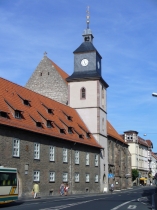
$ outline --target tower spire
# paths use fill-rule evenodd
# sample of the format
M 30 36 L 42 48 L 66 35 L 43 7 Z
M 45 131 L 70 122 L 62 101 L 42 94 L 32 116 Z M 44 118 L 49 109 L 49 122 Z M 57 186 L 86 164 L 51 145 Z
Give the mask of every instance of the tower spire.
M 87 6 L 86 15 L 86 21 L 87 27 L 84 31 L 83 35 L 84 39 L 84 42 L 92 42 L 94 37 L 93 37 L 91 29 L 89 27 L 90 19 L 90 15 L 89 6 Z
M 89 29 L 90 17 L 89 5 L 88 7 L 87 5 L 86 17 L 87 29 Z

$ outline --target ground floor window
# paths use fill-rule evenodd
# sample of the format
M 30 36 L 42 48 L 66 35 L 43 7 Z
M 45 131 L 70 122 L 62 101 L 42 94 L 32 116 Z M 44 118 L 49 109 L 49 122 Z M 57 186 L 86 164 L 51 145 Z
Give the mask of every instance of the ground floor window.
M 40 171 L 34 171 L 34 181 L 40 181 Z
M 79 173 L 75 173 L 75 182 L 79 182 Z
M 68 173 L 64 172 L 63 175 L 63 182 L 67 182 L 68 180 Z
M 50 182 L 55 182 L 55 172 L 50 172 L 49 175 L 50 180 L 49 178 Z

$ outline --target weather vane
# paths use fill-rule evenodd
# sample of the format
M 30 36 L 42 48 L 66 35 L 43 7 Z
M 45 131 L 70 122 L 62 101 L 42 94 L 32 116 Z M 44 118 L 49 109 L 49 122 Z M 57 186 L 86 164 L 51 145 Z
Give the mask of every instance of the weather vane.
M 44 53 L 44 56 L 48 55 L 47 54 L 46 50 Z
M 87 6 L 87 7 L 86 15 L 87 13 L 86 17 L 87 27 L 87 29 L 89 29 L 90 17 L 89 6 Z

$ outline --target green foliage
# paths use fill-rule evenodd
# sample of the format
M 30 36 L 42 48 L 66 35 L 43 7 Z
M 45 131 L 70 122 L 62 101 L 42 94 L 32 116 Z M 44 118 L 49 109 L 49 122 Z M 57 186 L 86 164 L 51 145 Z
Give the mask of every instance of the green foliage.
M 139 171 L 136 169 L 132 169 L 132 181 L 134 181 L 139 175 Z

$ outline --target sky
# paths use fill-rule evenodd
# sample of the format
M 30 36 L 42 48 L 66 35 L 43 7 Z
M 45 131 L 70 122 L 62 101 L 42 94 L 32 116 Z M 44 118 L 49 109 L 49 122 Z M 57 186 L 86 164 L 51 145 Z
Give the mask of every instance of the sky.
M 152 92 L 157 92 L 157 0 L 99 0 L 76 0 L 14 0 L 0 0 L 0 76 L 17 84 L 24 86 L 43 57 L 45 50 L 48 57 L 66 72 L 71 75 L 74 69 L 74 57 L 73 52 L 83 41 L 82 35 L 86 25 L 86 10 L 88 5 L 90 8 L 90 28 L 94 36 L 93 44 L 102 57 L 102 75 L 104 80 L 108 83 L 109 87 L 107 90 L 107 118 L 120 135 L 125 131 L 132 130 L 139 132 L 139 136 L 145 139 L 150 139 L 153 143 L 153 151 L 157 153 L 157 98 L 152 96 Z

